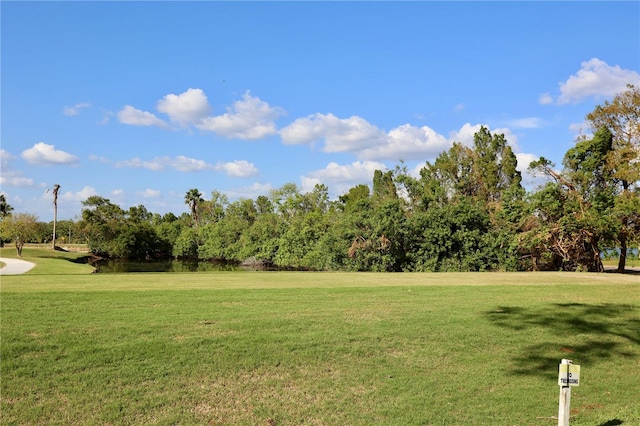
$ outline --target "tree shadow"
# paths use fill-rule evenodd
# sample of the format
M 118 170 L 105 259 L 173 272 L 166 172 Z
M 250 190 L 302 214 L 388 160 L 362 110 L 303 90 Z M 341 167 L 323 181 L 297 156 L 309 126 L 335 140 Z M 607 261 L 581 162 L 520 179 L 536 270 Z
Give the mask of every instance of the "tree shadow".
M 516 375 L 536 375 L 551 379 L 557 376 L 557 366 L 561 358 L 577 359 L 581 364 L 590 365 L 612 357 L 637 358 L 637 351 L 629 351 L 629 344 L 640 345 L 640 315 L 636 306 L 621 304 L 607 304 L 599 305 L 575 303 L 547 305 L 536 309 L 510 306 L 501 306 L 485 313 L 488 320 L 496 326 L 519 332 L 535 328 L 552 330 L 556 338 L 532 344 L 524 348 L 522 354 L 515 358 L 512 373 Z
M 615 426 L 622 425 L 624 422 L 621 420 L 617 419 L 613 419 L 613 420 L 608 421 L 597 426 Z
M 640 269 L 636 267 L 626 267 L 624 273 L 624 274 L 629 275 L 640 275 Z M 619 274 L 620 272 L 617 271 L 617 268 L 605 268 L 605 273 Z

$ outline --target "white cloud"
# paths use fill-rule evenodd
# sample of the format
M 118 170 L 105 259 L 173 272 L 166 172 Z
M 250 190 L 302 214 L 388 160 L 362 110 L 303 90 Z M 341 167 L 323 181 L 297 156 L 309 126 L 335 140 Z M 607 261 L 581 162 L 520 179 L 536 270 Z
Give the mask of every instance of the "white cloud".
M 15 158 L 12 154 L 5 150 L 0 148 L 0 166 L 4 169 L 8 167 L 10 161 L 14 160 Z
M 7 187 L 30 187 L 34 186 L 34 179 L 24 177 L 21 173 L 13 171 L 14 172 L 5 172 L 4 169 L 0 177 L 0 186 Z
M 157 110 L 168 115 L 171 121 L 183 126 L 199 123 L 203 119 L 208 116 L 211 110 L 206 94 L 200 89 L 189 88 L 188 90 L 179 95 L 171 94 L 167 95 L 157 103 Z
M 577 103 L 587 98 L 592 97 L 600 98 L 607 97 L 612 97 L 619 93 L 624 92 L 627 84 L 632 84 L 636 85 L 640 84 L 640 74 L 636 71 L 623 69 L 618 66 L 611 66 L 603 61 L 596 58 L 593 58 L 588 61 L 582 63 L 581 69 L 574 75 L 570 76 L 566 82 L 560 83 L 560 90 L 561 94 L 557 100 L 559 104 L 573 103 Z
M 128 160 L 120 161 L 116 162 L 114 166 L 117 168 L 144 168 L 155 171 L 163 170 L 166 166 L 166 161 L 159 157 L 157 157 L 150 161 L 145 161 L 137 157 Z
M 63 114 L 69 116 L 74 116 L 79 114 L 81 109 L 87 108 L 91 106 L 91 104 L 89 103 L 83 102 L 85 103 L 78 103 L 71 107 L 65 107 L 63 110 Z
M 324 169 L 313 171 L 307 175 L 301 177 L 302 185 L 302 191 L 307 192 L 312 191 L 315 184 L 322 183 L 328 186 L 334 194 L 342 194 L 348 191 L 352 187 L 358 184 L 368 184 L 372 181 L 375 170 L 386 170 L 386 166 L 383 163 L 371 161 L 357 161 L 347 165 L 343 165 L 333 162 L 329 163 Z
M 115 163 L 115 168 L 143 168 L 154 171 L 160 171 L 170 167 L 181 172 L 188 172 L 199 171 L 209 169 L 213 169 L 213 166 L 204 161 L 191 158 L 182 155 L 172 158 L 167 156 L 157 157 L 149 161 L 142 160 L 138 157 L 135 157 L 129 160 L 121 161 Z
M 530 153 L 516 153 L 516 158 L 518 163 L 517 170 L 523 173 L 525 173 L 526 172 L 528 168 L 530 163 L 539 159 L 539 158 L 540 157 Z
M 329 125 L 325 122 L 339 119 L 331 114 L 326 115 L 318 113 L 302 118 L 297 119 L 292 123 L 279 131 L 279 133 L 284 144 L 293 145 L 312 144 L 324 138 L 328 131 Z
M 236 161 L 223 163 L 219 163 L 215 166 L 215 170 L 225 172 L 228 176 L 233 177 L 238 177 L 243 178 L 255 175 L 259 172 L 255 165 L 244 160 L 238 160 Z
M 331 114 L 316 113 L 296 120 L 288 126 L 280 130 L 280 135 L 284 144 L 312 144 L 324 139 L 323 152 L 357 152 L 363 149 L 385 144 L 387 140 L 387 136 L 384 131 L 369 123 L 361 117 L 355 116 L 345 119 L 341 119 Z
M 102 119 L 97 123 L 103 125 L 104 125 L 108 123 L 110 120 L 111 116 L 112 116 L 115 114 L 111 111 L 102 110 L 103 114 L 103 115 Z
M 97 162 L 108 164 L 112 162 L 108 159 L 108 158 L 100 156 L 94 155 L 96 154 L 92 154 L 90 155 L 89 156 L 89 160 L 94 161 L 99 161 Z
M 458 131 L 450 132 L 449 139 L 452 142 L 458 142 L 464 145 L 469 146 L 473 146 L 474 134 L 481 129 L 481 124 L 472 125 L 469 123 L 465 123 Z
M 232 190 L 224 191 L 225 194 L 231 199 L 240 199 L 238 198 L 255 199 L 261 195 L 267 195 L 274 189 L 272 185 L 268 183 L 255 183 L 249 186 L 238 188 Z
M 463 103 L 459 103 L 454 106 L 453 110 L 457 113 L 461 112 L 466 109 L 466 105 Z
M 254 164 L 244 160 L 240 160 L 231 162 L 220 162 L 215 165 L 212 165 L 203 160 L 194 159 L 181 155 L 176 157 L 167 157 L 169 156 L 156 157 L 150 160 L 143 160 L 139 157 L 135 157 L 127 160 L 116 162 L 114 166 L 117 168 L 142 168 L 154 171 L 160 171 L 168 169 L 173 169 L 180 172 L 194 172 L 206 170 L 213 170 L 223 172 L 228 176 L 233 177 L 239 177 L 243 178 L 258 174 L 258 170 Z
M 285 113 L 282 109 L 276 107 L 272 107 L 257 97 L 252 97 L 248 91 L 243 95 L 243 99 L 235 102 L 232 107 L 228 108 L 228 112 L 222 115 L 204 118 L 196 126 L 199 130 L 214 132 L 226 138 L 251 139 L 251 140 L 260 139 L 277 133 L 277 128 L 274 120 Z
M 25 160 L 31 164 L 42 165 L 67 165 L 79 163 L 79 158 L 69 153 L 60 150 L 56 150 L 54 145 L 50 145 L 42 142 L 35 143 L 33 147 L 23 151 L 22 156 Z
M 279 132 L 284 144 L 314 144 L 320 141 L 325 141 L 322 150 L 326 152 L 350 152 L 363 160 L 421 160 L 434 157 L 446 150 L 456 141 L 469 146 L 473 144 L 474 134 L 480 129 L 481 124 L 472 125 L 468 122 L 459 130 L 451 133 L 448 138 L 427 126 L 417 127 L 407 124 L 399 126 L 386 133 L 358 116 L 342 119 L 330 114 L 322 114 L 318 113 L 296 120 Z M 497 128 L 490 131 L 495 134 L 503 133 L 514 150 L 517 150 L 517 137 L 509 128 Z M 542 125 L 543 121 L 537 118 L 528 118 L 514 121 L 515 125 L 529 128 Z
M 357 161 L 347 165 L 343 165 L 333 162 L 329 163 L 325 168 L 310 173 L 308 177 L 314 177 L 328 180 L 334 182 L 353 182 L 362 180 L 363 178 L 368 180 L 373 177 L 375 170 L 386 170 L 386 167 L 383 163 L 371 161 Z
M 110 192 L 112 196 L 120 196 L 124 194 L 124 191 L 121 189 L 115 189 Z
M 525 118 L 515 119 L 511 120 L 507 123 L 510 127 L 519 128 L 531 129 L 543 127 L 545 123 L 541 118 L 535 117 L 527 117 Z
M 196 172 L 204 170 L 213 170 L 227 174 L 227 176 L 244 178 L 258 174 L 258 170 L 254 164 L 243 160 L 239 160 L 226 163 L 220 162 L 214 166 L 203 160 L 198 160 L 180 155 L 174 158 L 168 157 L 157 157 L 150 160 L 143 160 L 137 157 L 115 163 L 115 167 L 120 168 L 146 169 L 156 171 L 172 169 L 182 172 Z
M 140 196 L 146 199 L 150 199 L 159 198 L 161 197 L 161 191 L 152 189 L 145 189 L 147 190 L 138 193 Z
M 307 193 L 312 192 L 316 185 L 318 184 L 322 184 L 323 182 L 322 180 L 318 178 L 314 178 L 305 176 L 301 176 L 301 192 L 303 193 Z M 332 189 L 331 186 L 330 189 Z
M 84 201 L 91 196 L 98 195 L 98 194 L 94 187 L 86 186 L 77 192 L 68 191 L 63 194 L 61 198 L 66 201 L 75 201 L 79 202 Z
M 420 128 L 405 124 L 389 131 L 384 144 L 378 145 L 371 148 L 365 148 L 357 154 L 359 158 L 368 159 L 410 160 L 417 159 L 423 159 L 436 156 L 441 152 L 447 149 L 450 145 L 449 141 L 443 136 L 426 126 Z
M 127 104 L 123 109 L 119 111 L 117 115 L 120 122 L 126 124 L 140 126 L 154 126 L 166 129 L 170 127 L 165 122 L 149 112 L 139 110 Z
M 199 171 L 213 168 L 213 166 L 209 164 L 204 161 L 191 158 L 184 156 L 180 156 L 168 161 L 169 166 L 181 172 L 188 172 Z
M 538 102 L 543 105 L 553 104 L 553 98 L 548 92 L 541 95 L 540 96 Z

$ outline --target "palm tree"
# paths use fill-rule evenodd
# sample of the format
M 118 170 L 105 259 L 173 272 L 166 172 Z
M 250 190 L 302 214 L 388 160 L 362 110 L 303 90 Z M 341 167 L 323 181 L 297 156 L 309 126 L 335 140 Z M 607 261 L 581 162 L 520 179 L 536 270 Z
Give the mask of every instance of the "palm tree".
M 185 196 L 185 203 L 189 206 L 192 217 L 196 226 L 197 228 L 199 223 L 197 209 L 199 203 L 203 201 L 202 196 L 198 189 L 193 188 L 193 189 L 188 190 Z
M 54 211 L 53 232 L 52 244 L 52 248 L 54 251 L 56 247 L 55 242 L 56 244 L 56 235 L 57 213 L 57 208 L 58 192 L 60 188 L 60 184 L 55 184 L 53 187 L 53 192 L 54 200 L 53 198 L 54 207 Z
M 12 210 L 14 210 L 13 207 L 8 204 L 5 194 L 0 194 L 0 219 L 10 215 Z

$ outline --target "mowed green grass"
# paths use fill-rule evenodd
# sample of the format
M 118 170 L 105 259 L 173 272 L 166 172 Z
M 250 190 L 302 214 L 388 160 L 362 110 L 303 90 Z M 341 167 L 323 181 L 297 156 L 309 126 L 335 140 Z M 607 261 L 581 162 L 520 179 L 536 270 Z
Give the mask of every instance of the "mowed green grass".
M 88 255 L 85 253 L 78 253 L 57 251 L 47 248 L 35 248 L 25 247 L 23 250 L 23 257 L 18 257 L 15 248 L 8 246 L 0 249 L 0 257 L 7 258 L 14 258 L 36 263 L 38 267 L 27 272 L 27 274 L 48 275 L 87 274 L 93 272 L 94 268 L 80 260 Z
M 629 257 L 628 257 L 625 264 L 626 268 L 636 268 L 640 267 L 640 258 L 631 256 Z M 603 260 L 603 263 L 605 267 L 617 268 L 619 259 L 615 258 L 616 259 L 607 259 Z
M 526 273 L 412 274 L 241 272 L 177 274 L 88 274 L 80 268 L 66 274 L 44 273 L 38 256 L 32 257 L 38 266 L 25 275 L 1 277 L 1 339 L 0 424 L 70 424 L 389 425 L 555 425 L 558 406 L 557 367 L 562 357 L 582 366 L 581 385 L 572 391 L 572 425 L 640 424 L 640 276 L 608 274 Z

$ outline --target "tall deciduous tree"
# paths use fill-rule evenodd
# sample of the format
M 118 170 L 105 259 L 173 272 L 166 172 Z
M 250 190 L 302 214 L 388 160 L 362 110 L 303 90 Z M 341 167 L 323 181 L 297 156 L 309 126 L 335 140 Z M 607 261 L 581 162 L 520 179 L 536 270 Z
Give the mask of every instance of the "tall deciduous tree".
M 521 181 L 521 176 L 520 172 L 516 170 L 517 162 L 515 155 L 508 144 L 504 134 L 492 134 L 488 129 L 483 126 L 479 131 L 474 134 L 474 166 L 473 171 L 477 195 L 486 201 L 491 202 L 500 201 L 506 191 L 515 187 L 520 187 Z
M 304 194 L 305 201 L 308 211 L 313 211 L 322 213 L 326 213 L 328 210 L 330 205 L 329 198 L 329 190 L 327 186 L 323 184 L 316 184 L 311 192 Z
M 261 195 L 257 197 L 256 201 L 256 205 L 257 213 L 260 215 L 266 214 L 270 214 L 274 212 L 273 204 L 269 198 L 263 195 Z
M 482 203 L 500 202 L 507 193 L 514 194 L 521 190 L 521 173 L 516 169 L 517 159 L 503 134 L 493 134 L 484 126 L 475 134 L 473 146 L 469 147 L 457 142 L 447 151 L 440 154 L 432 165 L 429 161 L 420 172 L 423 185 L 420 196 L 423 206 L 427 207 L 432 204 L 440 205 L 463 198 L 473 198 Z
M 374 202 L 381 202 L 386 200 L 398 198 L 396 189 L 395 184 L 393 178 L 393 171 L 384 172 L 380 170 L 375 170 L 373 178 L 373 198 Z
M 612 101 L 606 101 L 597 107 L 585 117 L 595 132 L 604 127 L 612 133 L 612 148 L 606 159 L 606 168 L 612 177 L 615 194 L 615 207 L 611 213 L 618 221 L 618 226 L 614 239 L 620 249 L 619 272 L 624 272 L 628 245 L 640 242 L 640 88 L 628 84 L 626 91 L 615 96 Z
M 420 179 L 416 182 L 405 176 L 402 178 L 413 215 L 408 222 L 412 230 L 408 235 L 409 252 L 414 268 L 420 270 L 457 270 L 514 269 L 519 266 L 513 259 L 517 248 L 516 237 L 522 218 L 519 212 L 525 192 L 521 185 L 521 173 L 516 169 L 517 163 L 516 157 L 503 134 L 493 134 L 484 126 L 475 133 L 472 147 L 455 142 L 449 150 L 440 154 L 432 165 L 429 161 L 420 172 Z
M 143 205 L 133 206 L 127 212 L 107 199 L 97 196 L 92 196 L 83 202 L 82 219 L 83 229 L 87 239 L 90 250 L 94 253 L 105 257 L 133 259 L 148 259 L 171 256 L 173 244 L 180 230 L 178 227 L 162 227 L 165 223 L 162 218 L 149 212 Z M 177 224 L 178 219 L 172 215 L 167 217 L 167 226 L 172 222 Z
M 226 208 L 229 206 L 229 201 L 227 195 L 217 190 L 213 190 L 211 193 L 211 197 L 209 201 L 200 201 L 198 207 L 198 216 L 200 221 L 205 224 L 208 223 L 214 223 L 219 221 L 224 217 Z
M 125 216 L 125 212 L 117 205 L 113 204 L 110 200 L 99 196 L 91 196 L 81 203 L 84 207 L 82 211 L 83 226 L 83 230 L 87 236 L 89 248 L 94 253 L 100 255 L 112 256 L 114 253 L 113 246 L 119 231 L 123 224 Z
M 594 134 L 592 139 L 581 140 L 565 154 L 563 162 L 564 168 L 563 172 L 556 172 L 551 162 L 543 158 L 531 163 L 530 167 L 551 177 L 556 182 L 548 184 L 546 188 L 533 196 L 536 212 L 534 219 L 537 223 L 528 233 L 523 234 L 522 241 L 526 241 L 533 253 L 551 252 L 555 257 L 550 260 L 552 265 L 566 269 L 582 268 L 591 271 L 602 271 L 602 264 L 600 259 L 601 245 L 606 241 L 611 239 L 615 229 L 611 219 L 615 193 L 611 171 L 605 163 L 613 148 L 611 132 L 604 126 Z
M 287 222 L 296 214 L 304 211 L 304 198 L 300 192 L 298 186 L 294 183 L 289 182 L 284 184 L 279 188 L 275 189 L 270 192 L 270 198 L 278 213 L 280 213 Z
M 351 211 L 359 206 L 359 201 L 365 200 L 369 199 L 370 195 L 370 190 L 368 186 L 363 184 L 360 184 L 353 187 L 346 193 L 338 197 L 341 207 L 346 211 Z

